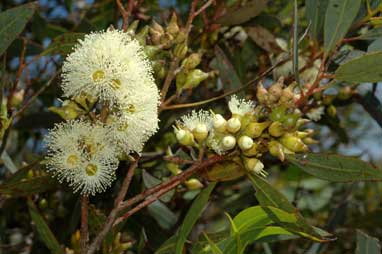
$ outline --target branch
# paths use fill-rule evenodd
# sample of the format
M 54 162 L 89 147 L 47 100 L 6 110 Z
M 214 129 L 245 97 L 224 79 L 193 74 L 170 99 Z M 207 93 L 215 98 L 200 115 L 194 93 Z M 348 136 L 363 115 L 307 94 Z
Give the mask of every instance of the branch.
M 88 231 L 88 204 L 89 200 L 88 195 L 82 195 L 81 200 L 81 220 L 80 239 L 80 245 L 81 253 L 84 254 L 86 253 L 87 249 L 87 245 L 89 236 Z

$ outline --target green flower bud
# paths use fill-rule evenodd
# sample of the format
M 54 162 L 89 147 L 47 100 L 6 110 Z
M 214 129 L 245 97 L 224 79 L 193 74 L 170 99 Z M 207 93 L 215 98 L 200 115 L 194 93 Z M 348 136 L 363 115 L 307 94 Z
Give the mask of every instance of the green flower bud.
M 187 44 L 187 35 L 184 31 L 180 30 L 176 36 L 174 40 L 175 43 L 181 43 L 186 42 Z
M 284 127 L 288 129 L 290 129 L 295 127 L 297 122 L 300 118 L 300 114 L 296 113 L 294 114 L 288 114 L 284 117 L 283 122 L 282 121 Z
M 301 118 L 297 120 L 295 128 L 297 129 L 310 122 L 312 122 L 308 119 L 303 119 Z
M 332 103 L 336 96 L 331 94 L 332 95 L 324 95 L 322 101 L 322 102 L 324 105 L 328 105 L 332 104 Z
M 163 49 L 167 49 L 171 48 L 174 42 L 174 38 L 171 34 L 167 33 L 165 33 L 160 39 L 160 43 Z
M 259 153 L 258 148 L 258 144 L 254 143 L 253 143 L 252 147 L 250 149 L 243 151 L 243 154 L 248 157 L 253 157 L 257 155 Z
M 261 176 L 265 177 L 269 174 L 265 171 L 264 170 L 264 165 L 259 159 L 253 158 L 244 158 L 244 163 L 246 168 L 250 173 L 255 174 L 261 175 Z
M 333 105 L 329 105 L 326 109 L 329 116 L 334 117 L 337 115 L 336 107 Z
M 269 97 L 268 91 L 264 88 L 263 83 L 260 81 L 257 86 L 256 95 L 257 98 L 260 104 L 262 104 L 266 105 L 268 103 Z
M 174 128 L 176 137 L 178 141 L 181 145 L 187 146 L 191 146 L 195 144 L 193 134 L 188 130 L 183 129 L 179 129 L 175 127 Z
M 174 54 L 178 59 L 182 59 L 186 56 L 188 49 L 188 47 L 186 43 L 180 43 L 182 44 L 177 44 L 174 50 Z
M 189 190 L 195 190 L 203 188 L 203 184 L 197 179 L 196 178 L 192 178 L 188 180 L 184 182 L 184 183 Z
M 282 145 L 278 142 L 274 140 L 273 140 L 268 143 L 268 147 L 270 154 L 278 158 L 282 161 L 286 160 L 285 159 L 285 154 L 284 154 Z
M 53 112 L 57 114 L 62 118 L 66 120 L 71 120 L 76 118 L 85 113 L 75 102 L 66 100 L 68 101 L 64 101 L 62 107 L 49 107 L 48 109 Z
M 223 137 L 221 141 L 221 145 L 223 149 L 227 151 L 228 150 L 230 150 L 234 148 L 236 144 L 236 140 L 234 136 L 229 135 L 224 137 Z
M 306 152 L 310 150 L 308 148 L 300 138 L 292 134 L 288 133 L 286 133 L 279 139 L 280 143 L 288 149 L 293 152 Z
M 305 137 L 307 138 L 303 138 L 303 142 L 308 145 L 314 144 L 318 144 L 320 142 L 310 137 Z
M 346 86 L 344 87 L 342 87 L 339 91 L 337 97 L 340 100 L 347 100 L 351 98 L 353 94 L 353 92 L 351 88 L 352 87 Z
M 172 18 L 171 16 L 170 22 L 167 27 L 166 30 L 167 32 L 173 36 L 176 36 L 179 31 L 179 27 L 177 23 L 177 17 L 175 13 L 173 13 Z
M 294 104 L 294 97 L 295 95 L 294 90 L 296 86 L 296 84 L 295 82 L 291 84 L 288 87 L 284 88 L 281 94 L 279 101 L 280 104 Z
M 201 54 L 197 53 L 193 53 L 188 56 L 188 57 L 184 59 L 181 66 L 185 69 L 189 70 L 193 69 L 200 64 L 201 60 Z
M 16 107 L 20 105 L 23 102 L 25 90 L 23 89 L 20 90 L 14 93 L 12 97 L 11 96 L 10 104 L 12 107 Z
M 139 20 L 135 20 L 128 26 L 127 31 L 127 33 L 135 34 L 137 28 L 139 24 Z
M 219 132 L 224 132 L 226 131 L 227 123 L 227 122 L 222 115 L 218 114 L 214 114 L 213 123 L 213 127 Z
M 241 136 L 238 140 L 238 146 L 239 146 L 241 150 L 245 151 L 246 150 L 250 150 L 248 149 L 252 148 L 254 142 L 253 142 L 252 138 L 251 138 L 247 136 Z
M 178 73 L 177 72 L 176 79 L 176 83 L 177 93 L 180 94 L 183 89 L 184 88 L 187 77 L 187 73 L 183 70 Z
M 145 25 L 147 26 L 145 26 L 141 29 L 139 33 L 136 34 L 135 39 L 142 45 L 146 45 L 146 40 L 149 30 L 149 26 Z
M 157 46 L 147 45 L 144 48 L 144 52 L 149 59 L 153 59 L 160 51 L 161 50 L 160 47 Z
M 232 133 L 235 133 L 239 131 L 241 127 L 241 122 L 238 117 L 234 117 L 230 118 L 227 122 L 227 130 Z
M 96 97 L 86 94 L 82 92 L 80 95 L 74 97 L 74 101 L 82 107 L 88 111 L 94 106 L 98 99 Z
M 256 138 L 262 135 L 263 131 L 269 126 L 271 122 L 265 121 L 267 122 L 256 123 L 258 122 L 253 122 L 248 124 L 244 131 L 244 134 L 252 138 Z
M 288 109 L 283 105 L 282 105 L 275 108 L 273 108 L 271 114 L 270 113 L 269 117 L 272 121 L 276 121 L 283 122 L 285 118 L 286 113 L 286 109 Z
M 284 128 L 282 124 L 280 122 L 276 121 L 277 122 L 274 122 L 269 126 L 268 131 L 270 134 L 271 135 L 275 137 L 279 137 L 283 135 L 285 132 Z
M 161 35 L 165 34 L 164 33 L 164 31 L 163 27 L 154 20 L 153 19 L 150 29 L 150 35 L 152 31 L 154 31 L 160 34 Z
M 183 88 L 186 89 L 197 87 L 200 83 L 209 77 L 209 74 L 204 72 L 199 69 L 195 69 L 193 70 L 187 74 L 186 80 Z
M 208 129 L 206 125 L 202 123 L 198 123 L 200 124 L 197 124 L 192 133 L 197 141 L 201 143 L 202 142 L 207 138 L 208 134 Z

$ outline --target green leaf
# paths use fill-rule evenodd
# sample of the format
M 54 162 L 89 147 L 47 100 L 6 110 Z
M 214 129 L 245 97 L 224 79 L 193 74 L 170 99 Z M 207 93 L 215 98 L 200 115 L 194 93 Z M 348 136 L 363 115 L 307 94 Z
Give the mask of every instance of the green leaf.
M 292 224 L 288 224 L 288 230 L 293 230 L 293 232 L 299 232 L 303 236 L 311 239 L 315 241 L 324 242 L 332 240 L 330 234 L 322 230 L 317 230 L 313 227 L 309 225 L 307 221 L 303 218 L 292 204 L 288 200 L 283 194 L 278 191 L 271 185 L 265 180 L 261 177 L 257 175 L 247 175 L 256 190 L 255 195 L 259 202 L 263 206 L 269 206 L 277 208 L 286 212 L 291 213 L 296 215 L 297 219 L 296 223 Z M 278 219 L 272 213 L 268 213 L 273 220 Z
M 162 181 L 149 174 L 146 170 L 143 170 L 142 172 L 142 176 L 143 182 L 146 188 L 150 188 L 160 184 L 162 183 Z M 172 198 L 175 192 L 175 190 L 171 190 L 159 198 L 162 201 L 166 203 L 170 201 Z
M 369 30 L 365 33 L 357 37 L 358 39 L 363 40 L 374 40 L 380 38 L 382 35 L 382 29 L 381 27 L 377 27 Z
M 23 31 L 26 24 L 30 18 L 31 18 L 37 7 L 37 3 L 33 2 L 10 9 L 0 13 L 0 55 L 2 55 L 12 42 Z
M 267 6 L 267 0 L 252 0 L 247 3 L 243 6 L 238 7 L 238 9 L 236 6 L 227 10 L 225 15 L 222 16 L 216 20 L 216 24 L 217 23 L 227 26 L 233 25 L 237 25 L 243 23 L 260 14 Z
M 316 40 L 320 39 L 319 38 L 322 34 L 322 29 L 324 24 L 324 20 L 325 14 L 329 1 L 330 0 L 306 0 L 306 17 L 307 19 L 310 23 L 310 35 L 312 39 Z
M 216 46 L 215 48 L 216 62 L 215 61 L 217 70 L 218 69 L 219 73 L 219 77 L 221 80 L 223 84 L 223 88 L 225 92 L 231 91 L 238 88 L 242 86 L 242 83 L 234 67 L 228 58 L 220 47 Z M 243 93 L 238 93 L 238 95 L 243 95 Z
M 211 183 L 208 187 L 203 190 L 194 201 L 191 206 L 189 210 L 177 235 L 177 241 L 175 250 L 175 254 L 182 254 L 184 244 L 194 225 L 204 209 L 209 199 L 210 195 L 216 184 L 217 183 Z
M 0 185 L 0 194 L 10 195 L 8 196 L 15 197 L 26 196 L 39 193 L 44 192 L 53 188 L 57 185 L 57 184 L 56 180 L 49 176 L 40 176 L 38 177 L 34 177 L 20 180 L 20 181 L 4 184 Z
M 324 28 L 324 48 L 326 53 L 327 53 L 333 50 L 338 42 L 343 39 L 354 20 L 357 15 L 359 8 L 360 8 L 361 0 L 330 0 L 329 3 L 328 8 L 326 12 Z
M 72 52 L 73 48 L 78 42 L 78 40 L 83 38 L 85 34 L 81 33 L 65 33 L 54 38 L 52 42 L 41 54 L 42 55 L 49 55 L 60 54 L 64 56 Z
M 61 248 L 59 243 L 52 232 L 47 224 L 35 206 L 32 200 L 28 199 L 28 203 L 29 211 L 31 217 L 36 226 L 37 231 L 41 239 L 53 254 L 58 254 L 62 253 L 63 254 L 64 252 Z
M 211 249 L 213 253 L 214 254 L 223 254 L 223 253 L 220 249 L 208 236 L 204 231 L 203 234 L 206 239 L 211 247 Z
M 374 53 L 369 53 L 359 57 L 350 60 L 344 64 L 340 65 L 338 69 L 336 70 L 335 75 L 336 79 L 342 81 L 358 83 L 367 82 L 378 82 L 382 80 L 382 52 L 372 52 Z
M 379 38 L 375 40 L 368 46 L 367 51 L 368 52 L 375 52 L 382 51 L 382 38 Z
M 309 153 L 311 154 L 299 155 L 290 155 L 286 157 L 288 161 L 310 174 L 319 178 L 330 181 L 337 182 L 366 181 L 378 181 L 382 180 L 382 170 L 374 167 L 368 163 L 356 158 L 333 154 L 319 154 Z
M 176 224 L 177 220 L 178 220 L 178 216 L 173 212 L 164 204 L 161 201 L 157 200 L 151 204 L 147 207 L 148 211 L 158 223 L 161 227 L 165 229 L 169 229 Z
M 357 230 L 357 243 L 356 254 L 379 254 L 381 253 L 381 249 L 379 240 L 377 238 L 371 237 L 363 232 L 359 230 Z

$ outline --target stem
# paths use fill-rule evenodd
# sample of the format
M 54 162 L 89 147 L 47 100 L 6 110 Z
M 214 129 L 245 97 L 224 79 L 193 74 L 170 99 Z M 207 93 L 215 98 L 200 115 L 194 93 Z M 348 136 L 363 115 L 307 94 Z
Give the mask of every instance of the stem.
M 82 195 L 81 200 L 81 224 L 80 235 L 81 235 L 80 239 L 80 243 L 81 253 L 84 254 L 87 252 L 87 245 L 89 236 L 88 231 L 88 202 L 89 200 L 88 195 Z
M 178 65 L 178 60 L 176 57 L 171 61 L 170 66 L 168 72 L 168 73 L 164 82 L 164 84 L 161 91 L 161 103 L 162 105 L 165 100 L 166 96 L 171 83 L 175 75 L 175 71 Z
M 119 205 L 123 200 L 125 198 L 126 194 L 131 182 L 133 176 L 136 168 L 137 168 L 138 164 L 138 159 L 131 164 L 126 175 L 119 193 L 118 194 L 117 198 L 115 200 L 115 206 L 119 206 Z

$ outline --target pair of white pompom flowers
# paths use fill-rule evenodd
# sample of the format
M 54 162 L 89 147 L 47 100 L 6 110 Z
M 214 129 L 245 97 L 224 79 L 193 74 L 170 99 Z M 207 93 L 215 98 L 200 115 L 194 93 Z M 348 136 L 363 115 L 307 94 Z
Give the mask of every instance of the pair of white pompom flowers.
M 49 133 L 46 139 L 47 153 L 46 160 L 48 169 L 60 182 L 65 181 L 76 191 L 86 194 L 94 194 L 104 191 L 114 180 L 119 161 L 119 156 L 133 152 L 140 153 L 145 143 L 156 131 L 158 127 L 158 115 L 159 93 L 153 78 L 151 65 L 144 53 L 141 45 L 130 34 L 117 30 L 106 30 L 108 31 L 89 34 L 75 46 L 74 50 L 66 59 L 62 68 L 62 88 L 65 97 L 72 98 L 83 95 L 95 97 L 102 106 L 109 108 L 110 115 L 105 123 L 85 119 L 73 120 L 57 124 Z

